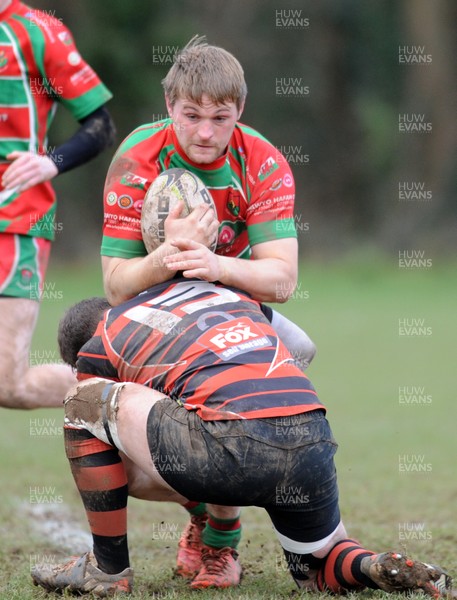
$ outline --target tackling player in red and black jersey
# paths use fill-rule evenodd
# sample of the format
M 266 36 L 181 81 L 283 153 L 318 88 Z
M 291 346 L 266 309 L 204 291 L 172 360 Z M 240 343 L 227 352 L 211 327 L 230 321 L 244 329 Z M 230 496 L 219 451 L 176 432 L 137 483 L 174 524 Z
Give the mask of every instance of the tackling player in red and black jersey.
M 94 336 L 80 351 L 77 365 L 79 378 L 100 376 L 118 381 L 129 381 L 149 386 L 179 401 L 186 409 L 195 410 L 203 420 L 258 418 L 272 416 L 289 416 L 322 407 L 308 379 L 296 365 L 256 302 L 240 291 L 211 283 L 183 279 L 156 286 L 125 303 L 106 312 Z M 293 392 L 293 396 L 284 406 L 284 394 Z
M 82 380 L 96 376 L 114 381 L 135 382 L 163 393 L 185 412 L 192 412 L 205 422 L 278 418 L 289 419 L 315 410 L 324 411 L 309 380 L 301 371 L 256 302 L 240 290 L 209 282 L 181 278 L 157 285 L 116 307 L 111 307 L 105 299 L 91 299 L 78 304 L 65 315 L 59 327 L 59 342 L 62 358 L 77 369 L 78 379 Z M 228 587 L 239 583 L 241 571 L 236 552 L 242 532 L 237 505 L 228 506 L 219 494 L 213 503 L 210 494 L 203 501 L 189 500 L 184 492 L 177 500 L 191 513 L 191 520 L 178 543 L 177 573 L 192 580 L 192 587 Z M 159 460 L 159 467 L 172 489 L 176 489 L 173 471 Z M 97 518 L 98 531 L 105 529 Z M 211 548 L 211 554 L 204 554 L 207 548 Z M 144 498 L 144 491 L 135 493 Z M 212 487 L 218 487 L 213 477 Z
M 72 308 L 61 323 L 59 343 L 65 360 L 75 364 L 77 349 L 96 328 L 95 336 L 84 345 L 77 361 L 78 369 L 86 375 L 102 372 L 105 378 L 88 378 L 69 392 L 65 401 L 65 444 L 72 471 L 86 509 L 93 537 L 93 551 L 59 565 L 43 565 L 32 570 L 34 582 L 48 589 L 105 595 L 132 590 L 133 575 L 128 556 L 126 506 L 129 492 L 150 500 L 165 492 L 168 499 L 179 503 L 209 501 L 218 505 L 263 507 L 269 514 L 292 576 L 301 589 L 339 593 L 368 588 L 390 591 L 423 591 L 435 598 L 450 596 L 451 578 L 439 567 L 409 559 L 399 553 L 375 554 L 348 537 L 340 516 L 334 457 L 336 445 L 323 409 L 307 377 L 298 369 L 257 305 L 239 291 L 200 281 L 174 281 L 147 291 L 124 305 L 108 311 L 97 328 L 97 321 L 107 304 L 97 298 Z M 212 586 L 225 587 L 238 583 L 241 570 L 233 547 L 217 548 L 206 542 L 202 550 L 202 568 L 190 584 L 194 590 Z M 132 378 L 143 370 L 142 385 L 109 381 L 124 376 Z

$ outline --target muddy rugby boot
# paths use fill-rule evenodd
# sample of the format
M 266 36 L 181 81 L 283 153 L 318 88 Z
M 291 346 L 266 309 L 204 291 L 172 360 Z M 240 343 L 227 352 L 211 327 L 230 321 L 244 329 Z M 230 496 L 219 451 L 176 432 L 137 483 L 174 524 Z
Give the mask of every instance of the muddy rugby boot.
M 453 598 L 457 596 L 452 591 L 452 579 L 443 569 L 437 566 L 413 560 L 399 553 L 389 552 L 365 557 L 361 563 L 361 570 L 366 575 L 383 590 L 389 592 L 422 592 L 434 598 Z
M 106 574 L 98 568 L 93 552 L 88 552 L 79 557 L 72 557 L 66 562 L 56 565 L 49 564 L 38 565 L 34 567 L 31 573 L 34 584 L 41 586 L 49 591 L 57 591 L 62 592 L 66 589 L 70 592 L 79 594 L 90 593 L 99 597 L 107 597 L 122 593 L 131 593 L 133 584 L 133 571 L 130 567 L 117 574 Z

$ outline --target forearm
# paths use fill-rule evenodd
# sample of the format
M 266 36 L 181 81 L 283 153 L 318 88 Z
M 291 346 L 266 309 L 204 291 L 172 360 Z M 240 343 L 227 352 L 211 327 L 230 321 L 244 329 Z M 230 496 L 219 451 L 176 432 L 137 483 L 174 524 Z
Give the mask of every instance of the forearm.
M 164 282 L 170 279 L 175 275 L 175 272 L 163 266 L 163 257 L 173 250 L 165 243 L 156 250 L 146 256 L 129 259 L 119 259 L 103 256 L 102 261 L 103 276 L 105 293 L 110 304 L 115 306 L 133 297 L 143 291 L 156 284 Z
M 247 292 L 257 301 L 284 303 L 292 294 L 297 284 L 297 272 L 293 265 L 281 259 L 273 258 L 266 258 L 254 260 L 249 260 L 219 256 L 221 279 L 222 284 L 239 288 Z
M 87 162 L 99 154 L 107 147 L 113 143 L 115 135 L 115 127 L 107 108 L 103 106 L 98 109 L 80 121 L 81 126 L 71 138 L 56 148 L 52 152 L 48 152 L 48 156 L 55 164 L 59 173 L 63 173 Z

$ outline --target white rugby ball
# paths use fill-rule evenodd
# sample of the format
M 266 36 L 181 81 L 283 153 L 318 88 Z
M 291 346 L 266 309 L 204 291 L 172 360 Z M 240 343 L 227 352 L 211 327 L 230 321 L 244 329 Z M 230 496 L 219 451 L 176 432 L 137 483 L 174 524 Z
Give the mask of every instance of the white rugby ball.
M 200 178 L 193 173 L 183 168 L 173 168 L 164 171 L 154 180 L 146 193 L 143 203 L 141 217 L 141 226 L 143 241 L 149 254 L 165 241 L 164 221 L 180 199 L 185 204 L 180 217 L 186 217 L 194 208 L 202 203 L 208 204 L 217 215 L 215 204 L 208 190 Z M 217 243 L 216 235 L 210 250 L 215 250 Z

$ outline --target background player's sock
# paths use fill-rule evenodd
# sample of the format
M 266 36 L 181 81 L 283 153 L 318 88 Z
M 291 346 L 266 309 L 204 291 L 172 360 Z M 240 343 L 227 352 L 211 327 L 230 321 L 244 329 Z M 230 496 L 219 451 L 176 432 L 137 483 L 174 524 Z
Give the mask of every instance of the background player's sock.
M 220 519 L 215 517 L 210 513 L 208 513 L 208 519 L 205 527 L 202 533 L 202 542 L 206 545 L 215 548 L 221 548 L 228 547 L 236 549 L 241 538 L 241 526 L 240 517 L 229 519 Z
M 347 539 L 341 541 L 336 544 L 325 558 L 325 563 L 319 571 L 317 579 L 317 585 L 321 591 L 328 589 L 334 593 L 340 594 L 350 590 L 355 590 L 367 587 L 374 589 L 379 589 L 377 585 L 361 571 L 360 565 L 363 558 L 373 555 L 373 552 L 361 547 L 359 543 L 351 539 Z
M 183 505 L 183 506 L 191 515 L 196 516 L 206 516 L 206 504 L 201 502 L 190 501 Z
M 93 549 L 99 568 L 107 574 L 119 573 L 129 566 L 129 556 L 127 540 L 127 502 L 128 494 L 127 479 L 123 463 L 116 448 L 101 441 L 86 430 L 64 427 L 65 448 L 72 472 L 86 511 L 93 538 Z

